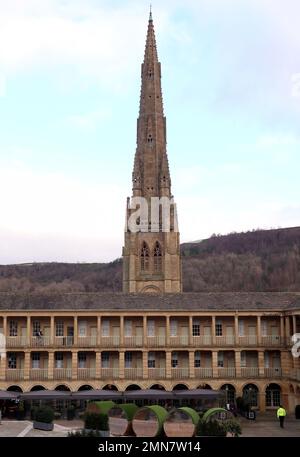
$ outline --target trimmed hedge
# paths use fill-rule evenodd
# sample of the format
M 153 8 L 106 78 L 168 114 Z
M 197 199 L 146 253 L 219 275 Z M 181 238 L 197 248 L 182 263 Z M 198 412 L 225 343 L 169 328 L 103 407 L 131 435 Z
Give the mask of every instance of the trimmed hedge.
M 84 419 L 84 423 L 85 429 L 94 430 L 101 430 L 105 431 L 109 430 L 108 422 L 108 418 L 107 414 L 101 413 L 86 413 Z
M 48 423 L 52 423 L 54 419 L 54 411 L 51 407 L 47 406 L 44 406 L 36 409 L 34 416 L 34 420 L 37 422 Z

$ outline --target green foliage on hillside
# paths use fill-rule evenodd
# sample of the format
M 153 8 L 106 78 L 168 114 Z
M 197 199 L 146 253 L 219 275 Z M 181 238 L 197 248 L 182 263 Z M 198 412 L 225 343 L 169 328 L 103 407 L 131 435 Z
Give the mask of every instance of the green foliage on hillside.
M 181 246 L 183 274 L 183 288 L 185 292 L 249 291 L 300 291 L 300 227 L 288 229 L 268 230 L 259 230 L 243 233 L 234 233 L 224 236 L 214 235 L 209 239 L 193 243 L 186 243 Z M 82 263 L 40 263 L 0 266 L 0 292 L 12 292 L 16 291 L 37 292 L 109 292 L 122 290 L 122 260 L 118 259 L 113 262 L 94 264 Z

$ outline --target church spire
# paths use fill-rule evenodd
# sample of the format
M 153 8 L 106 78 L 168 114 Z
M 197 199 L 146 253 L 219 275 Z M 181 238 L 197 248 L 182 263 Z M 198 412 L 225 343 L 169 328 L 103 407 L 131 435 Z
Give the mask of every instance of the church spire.
M 180 243 L 176 214 L 176 207 L 171 192 L 171 186 L 168 159 L 166 149 L 166 120 L 164 115 L 161 84 L 161 68 L 158 57 L 152 13 L 150 9 L 144 57 L 141 69 L 141 86 L 139 116 L 137 122 L 137 143 L 132 177 L 133 197 L 127 199 L 125 232 L 123 252 L 123 291 L 133 293 L 176 293 L 182 291 L 180 252 Z
M 144 57 L 141 69 L 141 86 L 139 116 L 137 123 L 137 147 L 135 157 L 133 173 L 133 195 L 146 197 L 157 196 L 169 196 L 171 195 L 168 161 L 166 150 L 166 120 L 164 116 L 161 83 L 161 67 L 158 57 L 152 13 L 151 8 L 150 11 Z

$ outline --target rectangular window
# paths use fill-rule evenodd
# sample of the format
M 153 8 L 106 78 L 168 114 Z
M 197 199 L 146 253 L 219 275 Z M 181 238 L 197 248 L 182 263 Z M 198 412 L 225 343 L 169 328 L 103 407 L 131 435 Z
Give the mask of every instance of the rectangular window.
M 32 326 L 32 335 L 35 336 L 40 336 L 41 334 L 41 328 L 40 321 L 35 321 L 37 320 L 33 321 Z
M 32 368 L 35 369 L 41 368 L 40 367 L 40 353 L 38 352 L 33 352 L 32 355 Z
M 87 322 L 85 321 L 80 321 L 78 327 L 78 336 L 81 337 L 86 337 L 87 333 Z
M 109 368 L 110 355 L 109 352 L 102 352 L 101 355 L 101 364 L 102 368 Z
M 17 321 L 13 320 L 10 320 L 9 325 L 9 336 L 18 336 L 18 325 Z
M 177 368 L 178 366 L 178 353 L 176 352 L 172 352 L 172 356 L 171 363 L 172 368 Z
M 64 335 L 64 322 L 60 320 L 56 322 L 56 337 L 63 337 Z
M 56 352 L 55 355 L 55 368 L 63 368 L 63 353 L 61 352 Z
M 132 320 L 130 320 L 126 319 L 124 325 L 124 336 L 127 337 L 131 337 L 132 335 Z
M 270 368 L 270 354 L 267 352 L 265 352 L 264 360 L 265 366 L 265 368 Z
M 196 351 L 195 353 L 194 360 L 194 364 L 195 368 L 199 368 L 201 365 L 201 356 L 199 351 Z
M 104 337 L 108 337 L 110 333 L 110 323 L 109 319 L 102 319 L 102 336 Z
M 170 336 L 172 337 L 176 337 L 177 335 L 178 327 L 178 323 L 176 319 L 171 319 L 170 322 Z
M 147 322 L 147 333 L 149 337 L 154 337 L 155 335 L 155 323 L 154 319 L 148 319 Z
M 224 367 L 224 355 L 223 351 L 219 351 L 218 354 L 218 367 L 222 367 L 220 368 Z
M 222 323 L 219 321 L 217 321 L 215 327 L 216 336 L 222 336 L 223 332 L 222 331 Z
M 125 352 L 125 368 L 131 368 L 132 366 L 132 352 Z
M 86 366 L 86 353 L 82 352 L 79 352 L 78 355 L 78 368 L 85 368 Z
M 200 320 L 198 319 L 193 319 L 192 330 L 192 335 L 195 336 L 200 336 Z
M 267 322 L 266 320 L 262 320 L 261 323 L 261 328 L 262 336 L 267 336 Z
M 239 320 L 238 322 L 239 336 L 244 336 L 244 320 L 240 319 Z
M 247 352 L 243 351 L 241 353 L 241 367 L 246 367 L 246 353 Z
M 17 365 L 17 360 L 16 353 L 8 353 L 8 368 L 11 369 L 16 369 Z
M 149 352 L 148 355 L 148 368 L 155 368 L 155 356 L 154 352 Z

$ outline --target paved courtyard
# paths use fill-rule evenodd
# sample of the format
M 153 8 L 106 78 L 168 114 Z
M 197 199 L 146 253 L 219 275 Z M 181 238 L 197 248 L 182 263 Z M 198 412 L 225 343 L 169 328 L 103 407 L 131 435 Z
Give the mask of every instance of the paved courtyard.
M 78 430 L 78 429 L 82 428 L 83 423 L 80 421 L 61 421 L 55 422 L 53 431 L 52 432 L 33 429 L 33 423 L 30 421 L 22 421 L 6 420 L 2 420 L 0 427 L 0 437 L 50 437 L 66 437 L 70 431 Z
M 242 427 L 242 437 L 300 437 L 300 420 L 296 420 L 293 418 L 288 418 L 285 424 L 285 428 L 281 429 L 276 418 L 268 416 L 260 416 L 256 421 L 252 421 L 242 418 L 240 420 Z M 25 421 L 3 420 L 0 426 L 0 437 L 66 437 L 69 431 L 81 429 L 83 425 L 82 421 L 77 420 L 71 421 L 56 421 L 54 427 L 53 431 L 49 432 L 33 429 L 33 423 L 30 421 Z

